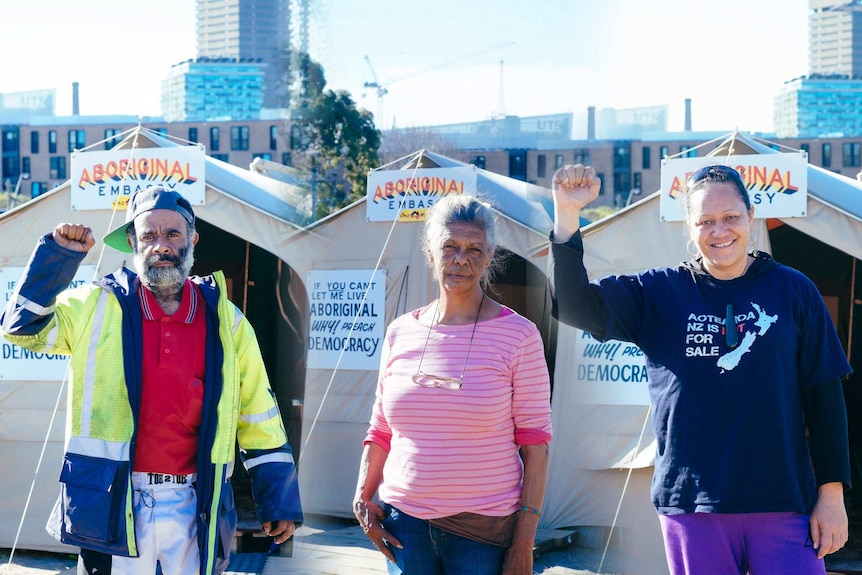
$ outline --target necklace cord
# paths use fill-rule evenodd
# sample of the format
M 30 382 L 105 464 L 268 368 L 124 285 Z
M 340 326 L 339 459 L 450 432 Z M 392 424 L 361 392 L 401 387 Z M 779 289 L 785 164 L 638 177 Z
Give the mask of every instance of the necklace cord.
M 468 363 L 469 356 L 477 325 L 486 296 L 487 295 L 483 292 L 474 321 L 470 339 L 465 357 L 465 361 L 459 378 L 462 382 Z M 433 327 L 438 315 L 439 303 L 439 297 L 435 303 L 434 312 L 432 316 L 431 321 L 426 339 L 417 369 L 417 375 L 422 373 L 421 371 L 421 367 Z

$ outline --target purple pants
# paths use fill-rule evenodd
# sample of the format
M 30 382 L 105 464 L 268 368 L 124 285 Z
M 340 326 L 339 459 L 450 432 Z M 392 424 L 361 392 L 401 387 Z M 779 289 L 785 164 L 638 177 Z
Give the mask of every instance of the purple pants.
M 670 573 L 674 575 L 723 575 L 738 574 L 825 575 L 825 561 L 818 559 L 809 534 L 809 515 L 783 512 L 778 513 L 715 514 L 711 513 L 692 513 L 676 515 L 659 515 Z

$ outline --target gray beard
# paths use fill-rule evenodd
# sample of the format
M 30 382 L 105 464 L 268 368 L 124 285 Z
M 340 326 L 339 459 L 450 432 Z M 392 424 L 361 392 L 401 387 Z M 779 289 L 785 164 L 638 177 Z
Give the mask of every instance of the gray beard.
M 142 284 L 151 291 L 157 300 L 167 300 L 174 299 L 178 300 L 181 296 L 183 285 L 191 270 L 194 262 L 194 246 L 190 242 L 187 248 L 180 250 L 178 259 L 168 256 L 151 256 L 147 259 L 142 253 L 136 252 L 133 259 L 133 267 L 138 274 Z M 153 267 L 153 264 L 167 258 L 173 265 L 169 267 Z

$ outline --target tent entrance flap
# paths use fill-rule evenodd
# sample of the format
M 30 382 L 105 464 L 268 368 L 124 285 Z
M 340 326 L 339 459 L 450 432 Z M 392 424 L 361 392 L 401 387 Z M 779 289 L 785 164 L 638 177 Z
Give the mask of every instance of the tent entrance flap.
M 201 238 L 195 249 L 195 263 L 192 274 L 207 275 L 222 269 L 226 278 L 231 301 L 244 312 L 255 331 L 264 361 L 295 459 L 299 459 L 305 384 L 305 343 L 303 318 L 307 317 L 306 289 L 300 278 L 291 267 L 274 255 L 240 238 L 199 219 L 196 226 Z M 234 471 L 234 485 L 237 492 L 237 504 L 241 520 L 248 512 L 254 518 L 254 506 L 250 499 L 250 488 L 247 484 L 247 475 L 241 465 Z M 240 509 L 242 501 L 248 501 L 249 509 Z
M 801 271 L 813 281 L 823 297 L 849 358 L 853 372 L 844 383 L 845 401 L 847 409 L 852 481 L 855 486 L 862 485 L 862 308 L 862 267 L 857 259 L 788 225 L 774 227 L 769 231 L 773 255 L 777 261 Z M 848 511 L 862 508 L 862 495 L 854 495 L 855 488 L 847 493 L 847 502 Z M 862 525 L 851 522 L 851 537 L 862 537 Z

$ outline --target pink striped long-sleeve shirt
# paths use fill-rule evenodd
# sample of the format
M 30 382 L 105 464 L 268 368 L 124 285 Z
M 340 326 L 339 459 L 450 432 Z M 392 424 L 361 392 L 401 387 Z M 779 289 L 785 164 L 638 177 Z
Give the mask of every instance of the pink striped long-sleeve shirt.
M 467 512 L 501 517 L 515 512 L 518 506 L 522 476 L 519 446 L 546 443 L 551 440 L 550 385 L 541 337 L 535 325 L 506 306 L 496 318 L 477 323 L 471 347 L 469 342 L 475 325 L 434 325 L 429 334 L 429 324 L 418 319 L 420 309 L 399 317 L 388 326 L 383 348 L 375 405 L 366 442 L 375 442 L 388 451 L 378 497 L 408 514 L 425 520 Z M 468 360 L 460 390 L 418 386 L 412 381 L 428 338 L 421 369 L 425 373 L 458 377 Z

